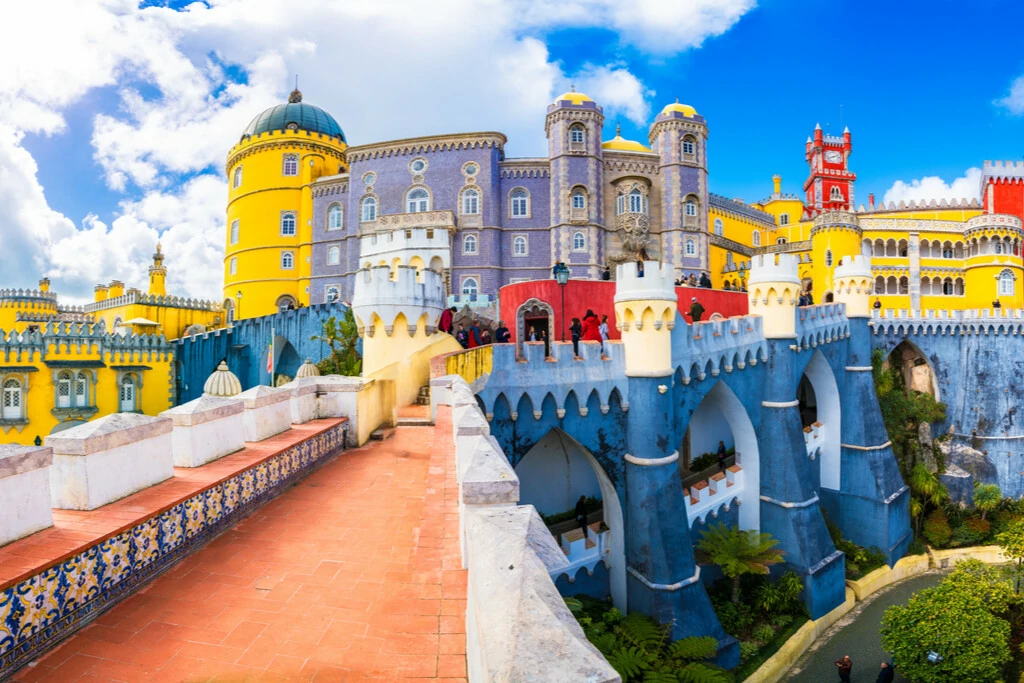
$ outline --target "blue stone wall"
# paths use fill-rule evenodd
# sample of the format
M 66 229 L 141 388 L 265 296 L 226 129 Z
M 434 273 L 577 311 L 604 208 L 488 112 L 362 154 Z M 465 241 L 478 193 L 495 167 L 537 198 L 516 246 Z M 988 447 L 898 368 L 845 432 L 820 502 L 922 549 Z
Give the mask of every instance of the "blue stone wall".
M 181 404 L 202 396 L 204 383 L 222 360 L 226 360 L 231 371 L 238 376 L 244 390 L 260 384 L 269 384 L 270 376 L 266 368 L 272 329 L 275 336 L 275 374 L 283 374 L 294 377 L 299 367 L 308 357 L 315 363 L 331 353 L 328 345 L 319 341 L 311 341 L 310 336 L 322 334 L 322 324 L 331 316 L 342 317 L 345 307 L 340 304 L 322 304 L 238 322 L 232 327 L 183 338 L 176 341 L 177 381 L 178 385 L 177 400 Z

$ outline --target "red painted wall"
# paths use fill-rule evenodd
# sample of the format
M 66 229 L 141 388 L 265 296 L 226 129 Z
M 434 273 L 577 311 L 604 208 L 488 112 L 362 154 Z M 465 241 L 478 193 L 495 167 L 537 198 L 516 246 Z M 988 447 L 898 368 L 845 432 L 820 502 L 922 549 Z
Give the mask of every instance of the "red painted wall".
M 582 318 L 589 308 L 599 317 L 609 315 L 609 338 L 619 340 L 620 334 L 616 326 L 614 306 L 615 281 L 570 280 L 565 287 L 565 330 L 566 340 L 570 339 L 568 330 L 572 317 Z M 500 315 L 512 333 L 512 341 L 517 341 L 516 314 L 521 305 L 531 298 L 535 298 L 551 306 L 554 313 L 554 328 L 551 333 L 553 342 L 561 339 L 561 318 L 562 304 L 560 288 L 554 279 L 516 283 L 502 287 L 500 291 Z M 705 309 L 703 320 L 708 320 L 714 312 L 726 317 L 748 314 L 748 293 L 685 287 L 676 287 L 679 310 L 685 311 L 684 320 L 691 322 L 688 314 L 691 297 L 696 296 Z
M 993 183 L 992 206 L 987 206 L 989 195 L 987 186 L 984 194 L 985 208 L 990 213 L 1001 213 L 1013 215 L 1024 219 L 1024 183 L 1016 182 L 1008 183 L 1004 181 Z

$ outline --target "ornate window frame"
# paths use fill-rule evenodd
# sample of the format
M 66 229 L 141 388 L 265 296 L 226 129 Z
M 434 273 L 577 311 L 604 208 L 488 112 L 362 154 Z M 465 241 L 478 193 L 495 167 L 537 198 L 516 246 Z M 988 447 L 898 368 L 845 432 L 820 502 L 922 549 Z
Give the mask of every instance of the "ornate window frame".
M 529 240 L 527 234 L 513 234 L 511 246 L 512 246 L 512 257 L 516 258 L 529 257 Z M 517 244 L 523 244 L 523 249 L 520 254 L 517 250 Z
M 232 222 L 230 226 L 230 230 L 229 239 L 231 245 L 234 245 L 238 243 L 240 235 L 240 219 L 235 218 Z
M 295 266 L 294 250 L 282 250 L 280 253 L 280 270 L 294 270 Z
M 30 387 L 29 383 L 28 372 L 10 372 L 0 376 L 0 427 L 5 433 L 9 431 L 11 427 L 15 427 L 20 432 L 23 427 L 29 423 L 28 416 L 28 396 Z M 3 404 L 6 400 L 6 394 L 8 389 L 7 384 L 12 381 L 17 383 L 17 396 L 19 412 L 19 416 L 5 418 L 3 412 Z
M 480 251 L 479 244 L 479 234 L 475 232 L 472 232 L 462 235 L 462 255 L 478 255 Z M 472 242 L 473 248 L 472 252 L 466 248 L 470 242 Z
M 692 238 L 687 238 L 685 242 L 684 252 L 685 256 L 691 257 L 695 257 L 699 255 L 696 240 Z
M 376 194 L 368 193 L 360 198 L 359 209 L 359 217 L 361 223 L 371 223 L 376 222 L 379 216 L 379 201 Z M 368 207 L 372 207 L 369 212 L 371 216 L 367 217 L 368 211 Z
M 298 176 L 299 158 L 299 154 L 289 153 L 283 154 L 282 163 L 282 175 L 288 177 Z
M 508 217 L 511 219 L 527 219 L 532 218 L 532 196 L 530 191 L 526 187 L 518 186 L 510 190 L 508 196 Z M 516 213 L 516 208 L 517 202 L 525 201 L 525 213 Z M 523 192 L 525 196 L 521 197 L 513 196 L 519 192 Z
M 473 301 L 478 300 L 481 295 L 481 286 L 482 280 L 479 274 L 469 274 L 461 276 L 459 287 L 459 294 L 463 297 L 472 297 L 468 300 Z M 469 293 L 466 292 L 466 284 L 471 281 L 474 283 L 475 292 Z
M 344 209 L 340 202 L 333 202 L 328 206 L 326 214 L 326 225 L 325 229 L 328 231 L 342 230 L 344 225 Z M 337 216 L 337 225 L 332 225 L 332 220 L 334 216 Z
M 479 188 L 474 185 L 468 185 L 461 190 L 459 199 L 460 215 L 465 216 L 479 216 L 482 212 L 482 194 Z M 467 202 L 471 197 L 474 205 L 467 208 Z
M 243 173 L 241 163 L 233 170 L 232 182 L 232 186 L 234 190 L 240 187 L 242 183 Z
M 234 277 L 237 273 L 237 257 L 232 257 L 229 262 L 229 275 Z
M 280 212 L 279 231 L 281 237 L 293 237 L 297 235 L 298 220 L 296 211 L 291 210 L 284 210 Z M 290 226 L 286 225 L 286 222 L 289 217 L 291 220 Z
M 1005 268 L 996 276 L 997 282 L 997 296 L 1015 296 L 1015 286 L 1016 276 L 1010 268 Z M 1009 283 L 1008 290 L 1010 291 L 1004 291 L 1004 284 Z
M 570 152 L 583 153 L 587 151 L 587 127 L 583 122 L 575 121 L 568 126 L 567 133 L 567 138 L 568 148 Z
M 340 246 L 335 244 L 328 246 L 326 257 L 326 265 L 340 265 Z M 334 260 L 331 259 L 333 255 Z
M 421 184 L 417 184 L 410 187 L 406 192 L 403 199 L 403 205 L 406 213 L 425 213 L 432 210 L 433 202 L 432 192 L 428 186 Z M 425 208 L 419 208 L 423 205 L 421 204 L 414 210 L 410 204 L 414 201 L 420 203 L 426 201 Z M 410 196 L 414 193 L 422 191 L 426 196 L 425 198 L 418 197 L 414 199 Z
M 572 236 L 572 252 L 587 252 L 587 235 L 581 230 L 576 230 Z M 581 242 L 577 247 L 578 242 Z
M 680 145 L 681 157 L 684 162 L 692 163 L 696 163 L 697 159 L 697 150 L 698 142 L 696 136 L 689 134 L 683 136 Z

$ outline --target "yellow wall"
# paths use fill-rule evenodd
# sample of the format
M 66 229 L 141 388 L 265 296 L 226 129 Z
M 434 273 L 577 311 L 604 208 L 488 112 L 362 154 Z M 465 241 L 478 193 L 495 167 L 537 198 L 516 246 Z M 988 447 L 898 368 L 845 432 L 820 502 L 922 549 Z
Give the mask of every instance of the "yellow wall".
M 226 169 L 229 182 L 225 244 L 223 298 L 237 305 L 236 318 L 242 319 L 276 313 L 278 297 L 289 295 L 298 303 L 309 305 L 308 287 L 311 270 L 312 228 L 312 183 L 322 176 L 335 174 L 345 170 L 343 159 L 345 143 L 320 134 L 301 130 L 263 133 L 241 142 L 229 152 Z M 281 214 L 285 211 L 296 212 L 296 235 L 281 236 Z M 299 158 L 298 176 L 285 176 L 283 170 L 284 154 L 297 154 Z M 281 251 L 292 251 L 294 258 L 293 269 L 281 269 Z M 231 244 L 231 227 L 234 220 L 240 221 L 238 243 Z M 240 165 L 243 170 L 240 187 L 233 187 L 234 172 Z M 231 259 L 237 259 L 236 274 L 231 274 Z
M 662 300 L 633 300 L 615 303 L 616 320 L 621 321 L 621 338 L 625 351 L 625 375 L 637 377 L 659 377 L 671 374 L 672 367 L 671 350 L 671 332 L 669 328 L 675 321 L 677 310 L 677 302 Z
M 395 381 L 386 379 L 369 380 L 357 394 L 358 433 L 357 440 L 359 445 L 365 444 L 369 439 L 373 431 L 382 426 L 393 426 L 397 420 L 396 390 Z
M 137 318 L 144 318 L 159 323 L 159 328 L 148 328 L 147 333 L 160 333 L 170 340 L 182 337 L 186 329 L 193 324 L 199 324 L 209 329 L 222 327 L 226 325 L 225 314 L 221 309 L 213 311 L 152 304 L 127 304 L 112 308 L 95 311 L 91 314 L 95 322 L 104 321 L 108 331 L 113 331 L 115 321 L 119 319 L 123 322 Z
M 420 388 L 429 384 L 430 376 L 430 360 L 437 355 L 463 350 L 452 335 L 438 332 L 428 337 L 425 332 L 424 318 L 420 318 L 415 336 L 409 337 L 404 317 L 401 313 L 395 320 L 392 336 L 384 335 L 383 325 L 377 318 L 375 337 L 363 337 L 363 376 L 369 379 L 392 380 L 395 384 L 396 405 L 400 407 L 410 405 L 415 401 Z
M 445 374 L 458 374 L 470 385 L 478 379 L 492 372 L 493 348 L 490 344 L 475 348 L 457 352 L 445 358 Z

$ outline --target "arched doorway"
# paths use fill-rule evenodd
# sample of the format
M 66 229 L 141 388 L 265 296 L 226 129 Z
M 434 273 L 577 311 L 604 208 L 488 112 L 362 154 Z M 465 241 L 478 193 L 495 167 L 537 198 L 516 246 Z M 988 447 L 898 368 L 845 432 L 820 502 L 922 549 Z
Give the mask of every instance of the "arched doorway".
M 278 310 L 282 312 L 288 310 L 294 310 L 297 306 L 297 301 L 293 296 L 285 294 L 287 295 L 282 295 L 276 300 L 275 304 Z
M 820 483 L 823 488 L 839 490 L 841 481 L 841 404 L 837 383 L 831 368 L 820 350 L 816 349 L 802 376 L 796 392 L 804 434 L 810 458 L 820 459 Z
M 735 464 L 741 468 L 743 492 L 739 497 L 741 503 L 738 515 L 738 526 L 745 530 L 760 530 L 760 499 L 759 454 L 756 431 L 743 405 L 726 383 L 720 380 L 711 389 L 693 413 L 684 439 L 688 440 L 683 449 L 689 451 L 691 461 L 704 454 L 716 454 L 720 441 L 735 454 Z M 696 475 L 692 473 L 683 473 L 685 480 L 693 479 Z M 689 523 L 693 528 L 694 520 L 690 518 Z
M 905 339 L 898 344 L 888 356 L 885 362 L 886 367 L 897 366 L 901 368 L 906 389 L 912 390 L 931 395 L 936 401 L 940 401 L 937 377 L 929 361 L 922 351 L 912 342 Z
M 621 610 L 626 611 L 626 573 L 623 511 L 616 490 L 602 467 L 588 450 L 559 428 L 553 428 L 524 455 L 514 469 L 520 481 L 520 504 L 531 504 L 542 514 L 550 517 L 571 511 L 581 495 L 598 499 L 601 503 L 600 518 L 608 528 L 607 547 L 609 551 L 605 556 L 609 574 L 609 590 L 614 604 Z M 578 528 L 572 517 L 570 522 L 548 525 L 561 545 L 561 535 Z
M 531 298 L 522 304 L 517 311 L 517 351 L 521 356 L 523 352 L 522 343 L 529 340 L 529 331 L 531 327 L 535 332 L 537 341 L 547 340 L 545 347 L 545 355 L 550 355 L 550 344 L 554 317 L 552 305 L 535 298 Z

